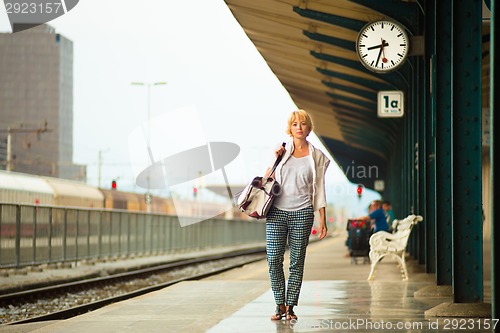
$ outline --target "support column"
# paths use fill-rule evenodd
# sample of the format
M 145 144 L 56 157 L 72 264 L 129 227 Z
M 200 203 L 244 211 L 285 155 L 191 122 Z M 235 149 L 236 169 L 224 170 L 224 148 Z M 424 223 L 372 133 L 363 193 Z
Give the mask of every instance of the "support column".
M 444 303 L 424 313 L 428 316 L 463 317 L 491 317 L 491 305 L 483 303 L 482 226 L 481 145 L 481 49 L 482 35 L 481 30 L 482 0 L 455 0 L 452 5 L 452 98 L 454 102 L 452 115 L 453 165 L 452 187 L 453 191 L 452 248 L 452 277 L 453 303 Z
M 426 180 L 427 186 L 425 223 L 427 227 L 426 234 L 427 260 L 426 273 L 435 273 L 436 285 L 427 286 L 414 292 L 414 297 L 451 297 L 451 218 L 452 214 L 451 195 L 451 105 L 451 39 L 449 35 L 451 30 L 451 14 L 445 15 L 444 7 L 450 6 L 450 2 L 438 0 L 430 0 L 426 2 L 425 12 L 426 40 L 425 49 L 426 69 L 429 75 L 425 93 L 428 97 L 427 102 L 426 136 L 427 150 L 427 169 Z M 438 13 L 437 2 L 441 2 Z M 439 16 L 439 27 L 436 21 Z M 440 48 L 436 47 L 439 41 Z
M 452 187 L 452 153 L 452 113 L 453 103 L 451 91 L 452 85 L 452 38 L 451 33 L 453 0 L 436 0 L 436 17 L 440 19 L 436 27 L 436 44 L 440 46 L 436 48 L 436 94 L 435 98 L 437 122 L 436 139 L 436 185 L 439 190 L 436 194 L 436 276 L 437 286 L 448 286 L 451 294 L 452 275 L 452 229 L 451 222 L 453 218 L 452 201 L 453 196 Z
M 419 177 L 418 163 L 419 153 L 418 137 L 419 133 L 419 101 L 418 78 L 417 65 L 418 59 L 413 58 L 410 59 L 412 67 L 409 77 L 411 84 L 408 95 L 408 99 L 410 102 L 411 108 L 408 115 L 405 116 L 408 125 L 407 129 L 408 133 L 408 148 L 407 152 L 408 164 L 407 182 L 408 186 L 409 210 L 409 214 L 419 214 L 418 209 Z M 407 250 L 414 259 L 419 260 L 419 226 L 417 225 L 411 234 L 408 240 Z
M 427 144 L 426 139 L 428 135 L 426 125 L 426 120 L 428 116 L 426 105 L 426 93 L 425 86 L 428 75 L 423 59 L 418 58 L 416 69 L 418 79 L 418 96 L 422 98 L 418 98 L 419 102 L 418 115 L 418 134 L 419 152 L 417 165 L 418 167 L 418 204 L 416 212 L 426 220 L 426 223 L 419 223 L 418 228 L 418 244 L 419 252 L 418 259 L 420 264 L 424 265 L 426 272 L 428 272 L 427 254 L 430 249 L 426 246 L 427 238 L 427 230 L 429 226 L 427 216 L 426 199 L 426 195 L 429 195 L 426 182 L 427 168 L 426 160 L 427 156 Z
M 455 196 L 453 202 L 454 217 L 453 222 L 453 288 L 454 302 L 460 303 L 483 302 L 482 235 L 482 195 L 481 172 L 482 150 L 481 129 L 482 107 L 481 71 L 482 47 L 482 0 L 459 0 L 454 7 L 453 38 L 453 74 L 453 99 L 456 103 L 453 109 L 453 171 L 453 192 Z
M 426 37 L 426 43 L 425 47 L 426 51 L 425 58 L 427 60 L 424 65 L 425 83 L 422 95 L 426 96 L 425 101 L 425 113 L 426 117 L 424 122 L 426 147 L 424 164 L 426 173 L 424 181 L 426 185 L 425 191 L 423 194 L 423 200 L 425 204 L 425 217 L 426 233 L 425 237 L 426 259 L 426 273 L 436 273 L 436 246 L 435 242 L 436 236 L 436 132 L 435 128 L 436 108 L 436 102 L 435 97 L 436 89 L 435 85 L 436 73 L 435 55 L 436 53 L 436 40 L 435 36 L 436 26 L 436 20 L 435 1 L 433 0 L 428 2 L 432 10 L 426 12 L 431 16 L 427 19 L 426 26 L 426 31 L 430 31 Z
M 497 194 L 493 185 L 495 176 L 495 166 L 500 165 L 498 161 L 498 152 L 495 152 L 494 147 L 496 143 L 495 136 L 496 133 L 494 124 L 497 124 L 496 129 L 500 126 L 498 121 L 499 117 L 495 117 L 494 113 L 496 106 L 500 106 L 500 94 L 497 93 L 495 82 L 498 82 L 494 79 L 500 78 L 499 65 L 495 65 L 495 60 L 500 43 L 497 48 L 496 43 L 500 41 L 500 19 L 496 17 L 496 11 L 500 4 L 495 3 L 499 0 L 491 0 L 491 29 L 490 52 L 490 164 L 490 181 L 491 201 L 490 205 L 491 209 L 491 246 L 492 268 L 492 318 L 500 318 L 500 307 L 499 303 L 500 299 L 499 290 L 496 285 L 495 280 L 500 264 L 500 256 L 498 251 L 500 251 L 500 244 L 495 243 L 495 239 L 500 239 L 500 227 L 495 225 L 495 215 L 494 208 L 500 205 Z

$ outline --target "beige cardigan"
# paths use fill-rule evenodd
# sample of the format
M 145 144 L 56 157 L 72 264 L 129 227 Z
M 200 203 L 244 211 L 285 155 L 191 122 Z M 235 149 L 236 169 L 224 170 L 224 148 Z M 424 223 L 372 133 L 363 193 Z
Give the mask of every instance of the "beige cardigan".
M 330 161 L 321 151 L 308 142 L 309 150 L 312 157 L 311 161 L 311 165 L 313 172 L 313 192 L 312 196 L 313 200 L 313 210 L 315 211 L 327 206 L 326 200 L 324 175 L 329 165 Z M 282 167 L 288 160 L 293 153 L 294 149 L 293 139 L 292 141 L 288 142 L 286 146 L 286 152 L 282 160 L 277 167 L 275 173 L 276 180 L 281 184 L 282 177 L 281 172 Z

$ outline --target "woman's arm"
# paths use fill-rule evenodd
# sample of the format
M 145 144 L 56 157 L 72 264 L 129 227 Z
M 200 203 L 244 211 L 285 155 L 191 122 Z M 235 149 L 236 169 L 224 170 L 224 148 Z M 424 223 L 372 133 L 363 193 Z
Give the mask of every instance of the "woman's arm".
M 279 148 L 275 150 L 275 156 L 277 160 L 278 156 L 282 155 L 286 153 L 286 148 L 285 150 L 284 143 L 283 145 L 279 147 Z M 272 167 L 268 167 L 264 175 L 266 178 L 270 176 L 270 173 L 272 169 Z
M 269 175 L 272 169 L 271 167 L 268 167 L 264 175 L 265 178 L 269 177 Z

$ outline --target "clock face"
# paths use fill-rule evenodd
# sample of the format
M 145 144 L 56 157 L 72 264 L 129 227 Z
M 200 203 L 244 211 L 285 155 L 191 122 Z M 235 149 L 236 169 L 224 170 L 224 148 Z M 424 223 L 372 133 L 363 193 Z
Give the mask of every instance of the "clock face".
M 372 71 L 380 73 L 387 73 L 395 70 L 404 63 L 408 54 L 409 46 L 409 39 L 403 27 L 397 23 L 385 20 L 368 23 L 359 33 L 356 44 L 356 50 L 362 64 L 367 68 Z

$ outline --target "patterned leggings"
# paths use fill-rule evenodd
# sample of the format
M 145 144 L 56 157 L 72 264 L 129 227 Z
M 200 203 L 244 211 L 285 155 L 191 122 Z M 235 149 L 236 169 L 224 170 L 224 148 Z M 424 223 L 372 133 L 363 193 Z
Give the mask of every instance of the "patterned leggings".
M 276 303 L 277 304 L 297 305 L 302 282 L 306 250 L 308 243 L 311 230 L 314 220 L 314 214 L 312 206 L 296 211 L 285 211 L 272 207 L 267 216 L 266 226 L 267 258 L 272 289 Z M 289 276 L 285 301 L 285 278 L 283 268 L 284 255 L 287 239 L 289 245 L 290 255 Z

